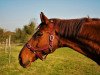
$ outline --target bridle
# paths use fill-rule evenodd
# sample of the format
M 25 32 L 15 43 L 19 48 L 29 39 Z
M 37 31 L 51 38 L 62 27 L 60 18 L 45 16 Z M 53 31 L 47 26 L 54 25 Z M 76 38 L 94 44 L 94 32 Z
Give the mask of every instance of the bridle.
M 37 48 L 33 47 L 28 43 L 25 45 L 30 51 L 34 53 L 36 58 L 38 58 L 42 60 L 46 59 L 46 58 L 48 54 L 53 52 L 53 41 L 55 37 L 54 36 L 53 32 L 55 31 L 54 26 L 51 25 L 50 30 L 50 31 L 46 33 L 49 33 L 49 40 L 48 38 L 49 42 L 49 45 L 45 47 L 41 48 Z M 51 23 L 53 23 L 53 20 L 50 20 Z M 39 24 L 38 29 L 40 29 L 40 25 Z M 48 53 L 47 51 L 48 49 Z M 44 42 L 45 42 L 45 41 L 44 40 Z
M 33 47 L 28 43 L 25 45 L 30 51 L 34 53 L 36 58 L 40 58 L 42 60 L 46 59 L 46 57 L 48 54 L 53 52 L 53 41 L 54 37 L 53 32 L 49 32 L 49 46 L 47 47 L 41 48 L 37 48 Z M 45 53 L 45 49 L 46 50 L 49 50 L 49 52 L 50 53 Z M 44 53 L 46 54 L 43 55 L 40 53 Z

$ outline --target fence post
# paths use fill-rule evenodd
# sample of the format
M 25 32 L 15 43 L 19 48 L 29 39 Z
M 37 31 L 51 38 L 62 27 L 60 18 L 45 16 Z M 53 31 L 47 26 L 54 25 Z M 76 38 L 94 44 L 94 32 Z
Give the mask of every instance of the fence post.
M 9 47 L 9 64 L 11 61 L 11 35 L 9 35 L 8 45 Z
M 8 46 L 7 48 L 8 44 L 7 46 L 8 42 L 8 39 L 6 39 L 5 46 L 5 53 L 7 53 L 7 50 Z

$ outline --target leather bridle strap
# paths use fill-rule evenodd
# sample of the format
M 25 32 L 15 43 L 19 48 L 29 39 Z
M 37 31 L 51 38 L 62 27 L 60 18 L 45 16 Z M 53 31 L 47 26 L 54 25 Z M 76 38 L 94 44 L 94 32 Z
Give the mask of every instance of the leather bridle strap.
M 50 34 L 49 39 L 49 46 L 48 47 L 40 48 L 35 48 L 31 46 L 31 45 L 27 43 L 26 46 L 28 49 L 34 53 L 36 57 L 42 59 L 40 60 L 44 60 L 48 54 L 48 52 L 44 57 L 43 59 L 42 53 L 41 55 L 39 52 L 44 52 L 45 50 L 49 50 L 51 54 L 53 51 L 53 41 L 54 37 L 52 33 L 48 33 Z

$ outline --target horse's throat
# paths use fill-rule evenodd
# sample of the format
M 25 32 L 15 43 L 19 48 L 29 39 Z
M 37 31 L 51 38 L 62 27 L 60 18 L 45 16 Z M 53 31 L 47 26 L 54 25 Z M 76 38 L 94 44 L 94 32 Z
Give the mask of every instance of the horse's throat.
M 71 48 L 76 51 L 90 58 L 99 64 L 100 64 L 100 45 L 98 45 L 98 44 L 91 41 L 85 39 L 77 38 L 67 39 L 63 38 L 59 41 L 61 41 L 61 47 L 67 47 Z

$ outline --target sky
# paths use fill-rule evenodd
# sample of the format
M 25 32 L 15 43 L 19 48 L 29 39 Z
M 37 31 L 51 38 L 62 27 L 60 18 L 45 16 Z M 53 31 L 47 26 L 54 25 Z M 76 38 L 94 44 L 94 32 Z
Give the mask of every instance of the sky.
M 45 15 L 49 18 L 59 18 L 63 19 L 80 18 L 90 16 L 91 18 L 95 17 L 93 18 L 100 18 L 100 0 L 0 0 L 0 27 L 1 27 L 8 30 L 13 31 L 17 28 L 21 28 L 25 25 L 29 24 L 30 22 L 31 21 L 35 19 L 39 25 L 40 21 L 41 23 L 40 18 L 40 12 L 44 12 Z

